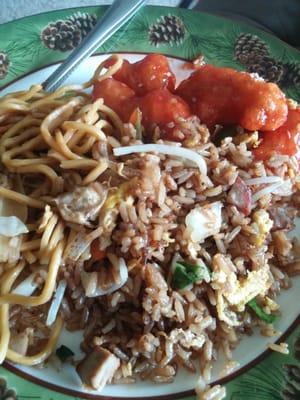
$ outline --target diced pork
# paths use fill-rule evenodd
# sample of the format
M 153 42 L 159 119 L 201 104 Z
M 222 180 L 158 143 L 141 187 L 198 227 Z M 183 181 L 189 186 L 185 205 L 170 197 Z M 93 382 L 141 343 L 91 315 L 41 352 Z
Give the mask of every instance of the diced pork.
M 99 212 L 105 201 L 107 196 L 107 189 L 98 183 L 83 187 L 78 187 L 72 192 L 65 193 L 61 195 L 56 198 L 56 203 L 59 211 L 64 220 L 67 221 L 83 225 L 89 225 L 89 222 L 95 220 L 99 213 Z
M 247 216 L 250 214 L 251 210 L 251 205 L 252 195 L 251 190 L 240 177 L 237 177 L 237 178 L 230 190 L 227 198 L 228 202 L 234 205 L 242 212 Z
M 107 383 L 109 383 L 113 377 L 114 374 L 119 367 L 120 363 L 119 359 L 113 354 L 107 350 L 99 346 L 94 348 L 92 352 L 86 356 L 83 360 L 80 361 L 76 368 L 76 370 L 82 380 L 83 384 L 96 390 L 101 391 Z

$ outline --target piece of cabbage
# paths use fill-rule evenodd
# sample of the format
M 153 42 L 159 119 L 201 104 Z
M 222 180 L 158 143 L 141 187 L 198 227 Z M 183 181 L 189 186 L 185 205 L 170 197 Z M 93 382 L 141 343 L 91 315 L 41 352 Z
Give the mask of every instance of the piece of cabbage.
M 222 222 L 222 217 L 221 212 L 223 204 L 219 201 L 218 201 L 213 203 L 205 205 L 201 207 L 196 207 L 189 212 L 185 219 L 186 226 L 192 241 L 200 243 L 204 241 L 208 237 L 217 234 L 220 230 Z
M 10 199 L 0 197 L 0 262 L 5 262 L 14 263 L 20 258 L 20 250 L 22 238 L 21 234 L 28 231 L 24 224 L 27 218 L 27 208 L 25 205 L 21 205 Z M 17 181 L 14 188 L 23 193 L 23 189 L 20 181 Z

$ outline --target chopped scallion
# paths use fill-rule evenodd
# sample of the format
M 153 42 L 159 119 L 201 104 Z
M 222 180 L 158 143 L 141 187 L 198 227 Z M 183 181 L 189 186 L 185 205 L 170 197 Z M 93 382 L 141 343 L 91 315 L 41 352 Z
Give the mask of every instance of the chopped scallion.
M 246 304 L 255 312 L 255 313 L 260 319 L 269 324 L 273 323 L 276 320 L 277 316 L 273 314 L 267 314 L 258 304 L 255 297 L 251 300 Z
M 56 354 L 59 359 L 63 362 L 65 362 L 69 359 L 74 356 L 74 355 L 73 351 L 66 346 L 62 345 L 56 350 Z
M 209 279 L 211 273 L 207 266 L 203 264 L 204 265 L 195 265 L 182 261 L 178 261 L 175 265 L 175 269 L 173 273 L 172 280 L 172 285 L 174 289 L 182 289 L 186 287 L 192 283 L 196 282 L 202 279 Z

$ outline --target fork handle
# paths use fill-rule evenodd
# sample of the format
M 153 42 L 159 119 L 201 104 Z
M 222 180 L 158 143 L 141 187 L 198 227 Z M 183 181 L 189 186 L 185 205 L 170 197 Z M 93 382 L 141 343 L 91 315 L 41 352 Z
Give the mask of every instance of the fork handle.
M 72 53 L 67 58 L 46 80 L 42 85 L 45 91 L 52 92 L 65 80 L 82 61 L 96 51 L 96 49 L 106 41 L 122 26 L 142 7 L 146 0 L 115 0 L 102 17 L 97 23 L 93 29 Z

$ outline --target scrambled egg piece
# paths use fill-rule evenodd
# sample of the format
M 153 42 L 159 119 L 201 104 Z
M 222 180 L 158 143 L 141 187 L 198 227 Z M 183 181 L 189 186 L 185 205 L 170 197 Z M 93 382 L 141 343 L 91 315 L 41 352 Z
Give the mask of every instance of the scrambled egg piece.
M 228 316 L 228 311 L 225 312 L 227 305 L 232 307 L 237 311 L 241 312 L 245 309 L 245 305 L 252 299 L 258 295 L 265 295 L 271 285 L 271 282 L 268 264 L 263 265 L 260 269 L 248 272 L 247 277 L 238 279 L 235 266 L 230 259 L 222 254 L 216 254 L 213 259 L 212 287 L 218 292 L 217 301 L 217 309 L 220 319 L 221 319 L 228 323 L 228 319 L 232 319 L 232 316 Z M 226 320 L 224 317 L 225 314 Z
M 128 181 L 121 184 L 120 187 L 108 195 L 106 200 L 103 206 L 103 210 L 107 211 L 107 210 L 115 208 L 122 200 L 125 200 L 128 195 L 128 193 L 132 187 L 133 187 L 137 184 L 137 180 L 134 178 L 130 181 Z
M 256 224 L 257 224 L 259 231 L 258 235 L 254 237 L 254 244 L 259 247 L 263 244 L 265 240 L 267 235 L 270 231 L 273 225 L 273 221 L 270 218 L 268 212 L 262 209 L 261 210 L 255 211 L 253 215 L 253 219 Z

